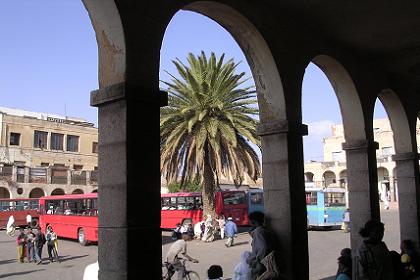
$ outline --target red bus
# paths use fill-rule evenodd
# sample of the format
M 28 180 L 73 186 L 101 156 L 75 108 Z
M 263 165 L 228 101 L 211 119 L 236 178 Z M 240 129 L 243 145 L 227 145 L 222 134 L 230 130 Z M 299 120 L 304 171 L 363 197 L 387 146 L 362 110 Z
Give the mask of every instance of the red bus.
M 58 237 L 77 239 L 80 244 L 84 246 L 91 242 L 98 242 L 98 204 L 97 193 L 91 193 L 89 194 L 63 195 L 57 196 L 44 196 L 39 199 L 40 211 L 40 226 L 44 232 L 49 225 L 52 226 Z
M 39 217 L 38 208 L 38 199 L 32 198 L 17 198 L 15 199 L 0 199 L 0 228 L 6 228 L 9 217 L 13 215 L 15 220 L 15 226 L 27 226 L 26 216 L 31 214 L 32 219 L 31 226 L 38 226 L 38 215 Z
M 175 228 L 178 223 L 182 224 L 189 223 L 195 224 L 203 219 L 202 194 L 197 192 L 195 193 L 175 193 L 161 194 L 161 228 L 166 229 L 170 229 Z M 248 225 L 248 213 L 246 199 L 246 195 L 244 191 L 220 191 L 216 193 L 215 206 L 217 215 L 232 216 L 236 224 L 241 225 Z

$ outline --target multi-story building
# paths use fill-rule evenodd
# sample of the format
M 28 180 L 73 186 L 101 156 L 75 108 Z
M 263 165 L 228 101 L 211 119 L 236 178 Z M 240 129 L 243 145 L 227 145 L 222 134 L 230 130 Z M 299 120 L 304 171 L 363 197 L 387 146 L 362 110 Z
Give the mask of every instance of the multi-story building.
M 320 162 L 316 161 L 312 161 L 305 164 L 305 182 L 320 187 L 346 187 L 347 183 L 346 158 L 345 152 L 342 149 L 342 143 L 345 143 L 343 124 L 332 125 L 332 136 L 324 138 L 324 156 L 324 161 Z M 395 153 L 393 135 L 389 120 L 387 119 L 377 119 L 373 121 L 375 143 L 376 141 L 379 146 L 377 153 L 378 188 L 380 193 L 390 191 L 392 200 L 397 200 L 397 188 L 396 165 L 391 156 Z M 418 123 L 417 128 L 417 143 L 420 143 L 420 126 Z
M 98 134 L 98 129 L 91 123 L 79 118 L 61 116 L 52 114 L 31 112 L 22 110 L 0 107 L 0 197 L 38 197 L 44 195 L 59 194 L 82 193 L 97 191 Z

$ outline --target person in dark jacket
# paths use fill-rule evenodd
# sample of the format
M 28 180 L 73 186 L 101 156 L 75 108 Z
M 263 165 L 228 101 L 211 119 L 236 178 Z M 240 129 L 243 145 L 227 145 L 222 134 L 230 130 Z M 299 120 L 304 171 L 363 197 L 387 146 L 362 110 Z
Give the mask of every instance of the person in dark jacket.
M 42 249 L 46 241 L 45 235 L 44 235 L 39 227 L 34 230 L 35 232 L 35 239 L 34 244 L 35 256 L 34 256 L 37 263 L 38 264 L 40 264 L 42 261 Z

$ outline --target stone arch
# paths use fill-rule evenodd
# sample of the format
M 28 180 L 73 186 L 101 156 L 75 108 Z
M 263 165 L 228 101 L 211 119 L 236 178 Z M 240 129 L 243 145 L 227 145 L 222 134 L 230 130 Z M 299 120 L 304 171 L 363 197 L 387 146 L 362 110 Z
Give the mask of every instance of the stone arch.
M 323 173 L 322 178 L 323 176 L 323 183 L 324 187 L 327 187 L 332 186 L 336 184 L 336 175 L 333 171 L 329 170 L 327 170 Z
M 55 188 L 57 189 L 54 189 L 51 193 L 52 196 L 57 195 L 64 195 L 65 193 L 65 191 L 64 190 L 60 188 Z
M 72 194 L 84 194 L 84 191 L 81 189 L 76 189 L 72 191 Z
M 305 178 L 305 182 L 314 182 L 314 173 L 310 172 L 305 172 L 304 174 Z
M 413 148 L 411 134 L 410 130 L 409 123 L 406 112 L 403 106 L 395 92 L 390 89 L 384 89 L 379 93 L 378 97 L 380 101 L 383 105 L 388 116 L 393 133 L 395 150 L 396 154 L 413 153 Z
M 225 28 L 232 36 L 239 45 L 245 56 L 250 67 L 255 83 L 259 107 L 260 121 L 263 124 L 271 124 L 286 119 L 286 108 L 283 87 L 277 67 L 272 54 L 265 40 L 255 26 L 244 16 L 234 9 L 227 5 L 211 1 L 198 1 L 187 5 L 181 9 L 196 12 L 212 19 Z
M 29 194 L 29 198 L 38 198 L 44 196 L 45 196 L 45 191 L 40 188 L 33 188 L 30 192 Z
M 98 189 L 94 189 L 94 191 L 93 189 L 91 193 L 98 193 Z
M 126 62 L 126 51 L 124 33 L 122 24 L 119 12 L 116 6 L 115 1 L 111 0 L 95 1 L 97 0 L 82 0 L 88 13 L 95 31 L 98 48 L 99 61 L 98 70 L 99 87 L 101 88 L 109 86 L 119 83 L 124 82 L 125 78 Z
M 320 68 L 325 74 L 329 80 L 337 96 L 341 112 L 344 129 L 344 133 L 346 141 L 362 140 L 366 139 L 365 122 L 364 115 L 359 96 L 355 85 L 349 73 L 341 63 L 332 57 L 327 55 L 322 54 L 315 56 L 311 61 Z
M 345 169 L 341 171 L 340 170 L 339 177 L 339 183 L 340 187 L 346 187 L 347 183 L 347 170 Z
M 0 187 L 0 198 L 11 198 L 11 194 L 9 190 L 8 189 L 4 187 Z

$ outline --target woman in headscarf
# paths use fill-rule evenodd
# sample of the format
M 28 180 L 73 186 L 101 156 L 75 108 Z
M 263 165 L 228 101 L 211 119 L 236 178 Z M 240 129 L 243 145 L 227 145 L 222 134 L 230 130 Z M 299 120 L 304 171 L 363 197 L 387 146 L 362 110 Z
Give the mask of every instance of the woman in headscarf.
M 394 280 L 394 275 L 392 258 L 391 254 L 386 245 L 382 240 L 384 235 L 384 224 L 378 221 L 371 220 L 367 222 L 363 228 L 358 232 L 365 240 L 358 246 L 356 257 L 357 262 L 356 266 L 357 272 L 356 270 L 357 279 L 382 280 Z
M 205 229 L 204 234 L 202 238 L 202 241 L 207 242 L 212 242 L 214 239 L 214 227 L 213 220 L 210 214 L 209 215 L 208 213 L 207 218 L 205 221 Z
M 251 253 L 250 251 L 243 251 L 241 255 L 241 259 L 239 263 L 235 266 L 234 273 L 232 280 L 249 280 L 251 276 L 250 268 L 247 262 L 247 260 Z

